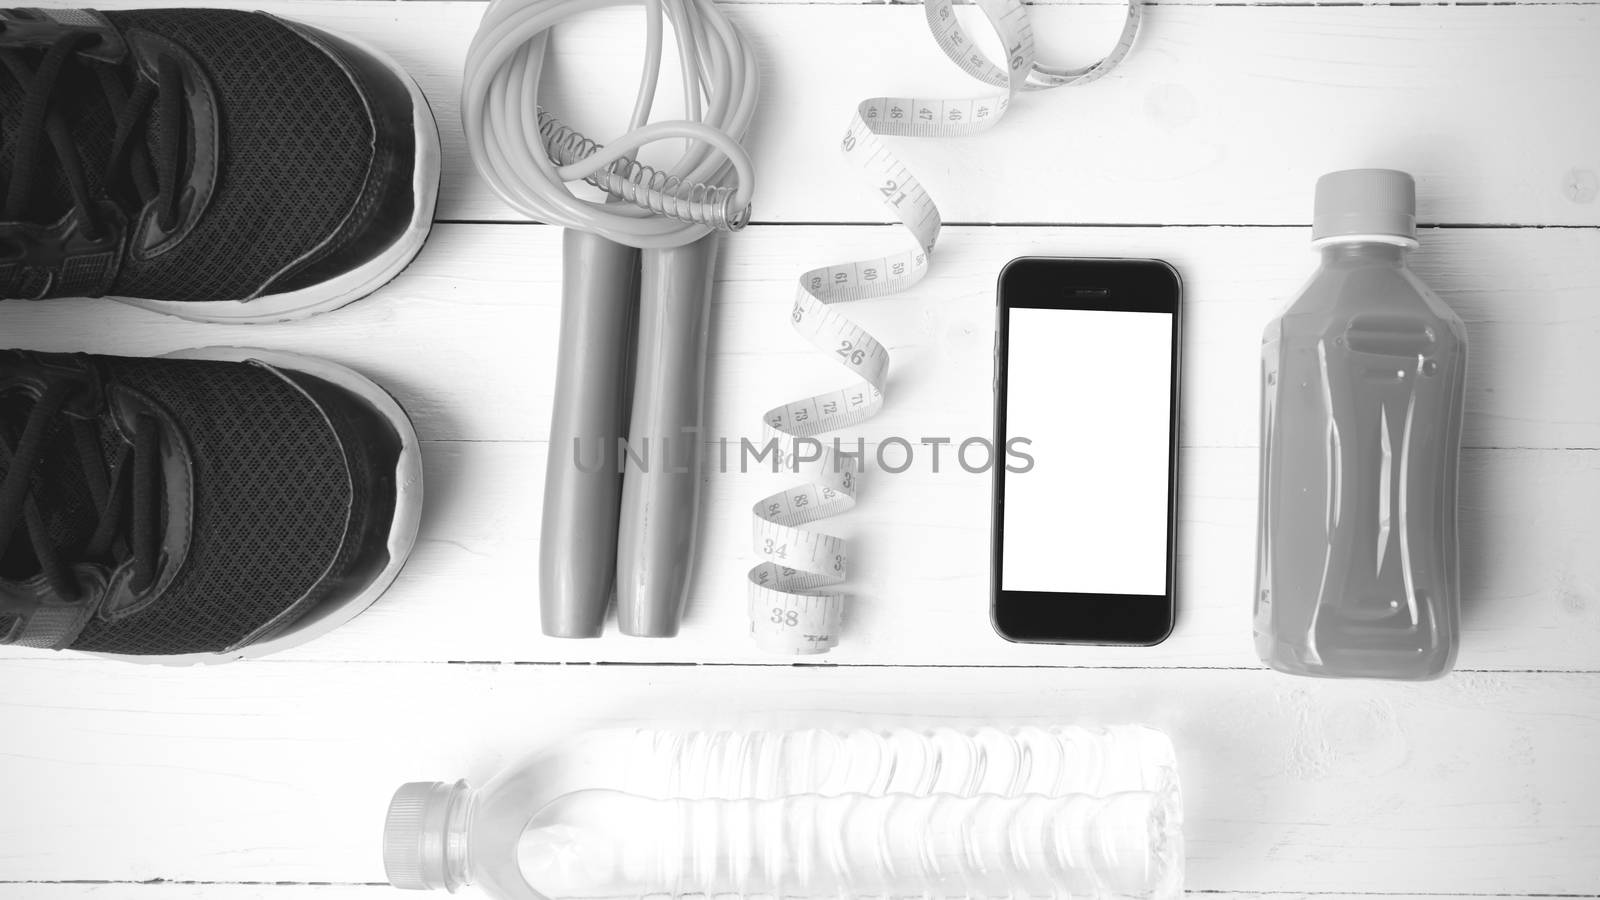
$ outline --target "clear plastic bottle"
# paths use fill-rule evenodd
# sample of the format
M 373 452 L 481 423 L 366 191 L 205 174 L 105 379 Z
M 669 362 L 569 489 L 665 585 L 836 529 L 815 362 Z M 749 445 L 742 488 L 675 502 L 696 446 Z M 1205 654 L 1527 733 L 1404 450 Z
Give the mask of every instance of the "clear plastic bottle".
M 1434 678 L 1449 672 L 1456 656 L 1459 626 L 1456 495 L 1467 351 L 1464 323 L 1408 269 L 1405 254 L 1416 247 L 1414 182 L 1405 172 L 1370 169 L 1330 173 L 1318 181 L 1313 236 L 1323 263 L 1291 307 L 1267 327 L 1263 341 L 1261 479 L 1255 638 L 1260 659 L 1281 672 L 1325 677 Z
M 455 889 L 473 883 L 498 900 L 545 900 L 704 897 L 1178 897 L 1182 882 L 1181 805 L 1171 744 L 1159 731 L 1132 726 L 1111 729 L 1043 728 L 870 732 L 601 732 L 523 762 L 476 791 L 464 783 L 409 783 L 396 792 L 385 827 L 383 860 L 396 887 Z

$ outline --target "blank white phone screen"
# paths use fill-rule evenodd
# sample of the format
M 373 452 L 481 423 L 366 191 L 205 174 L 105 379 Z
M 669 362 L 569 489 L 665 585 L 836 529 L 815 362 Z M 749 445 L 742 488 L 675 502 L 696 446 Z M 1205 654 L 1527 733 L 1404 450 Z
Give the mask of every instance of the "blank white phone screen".
M 1166 591 L 1171 429 L 1173 317 L 1170 313 L 1014 308 L 1009 310 L 1005 440 L 1035 460 L 1030 471 L 1005 473 L 1001 586 L 1002 590 L 1162 596 Z M 1005 460 L 1016 468 L 1027 463 L 1014 455 Z

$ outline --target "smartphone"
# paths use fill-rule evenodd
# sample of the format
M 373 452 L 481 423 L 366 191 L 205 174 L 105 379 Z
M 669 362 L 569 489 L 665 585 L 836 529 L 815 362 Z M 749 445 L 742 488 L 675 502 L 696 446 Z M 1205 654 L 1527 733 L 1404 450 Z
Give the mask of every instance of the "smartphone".
M 1134 645 L 1155 645 L 1171 634 L 1175 618 L 1175 534 L 1178 463 L 1181 280 L 1173 267 L 1160 260 L 1026 257 L 1011 261 L 998 276 L 992 550 L 992 623 L 1002 637 L 1019 642 Z

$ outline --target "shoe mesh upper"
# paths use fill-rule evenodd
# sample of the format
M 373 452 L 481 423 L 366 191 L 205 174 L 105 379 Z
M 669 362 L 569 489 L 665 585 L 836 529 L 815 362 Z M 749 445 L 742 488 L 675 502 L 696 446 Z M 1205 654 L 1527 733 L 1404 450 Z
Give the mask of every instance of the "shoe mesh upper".
M 107 17 L 121 29 L 144 29 L 180 44 L 203 66 L 219 94 L 222 156 L 217 190 L 194 232 L 171 251 L 145 262 L 129 259 L 115 286 L 115 294 L 178 301 L 238 300 L 250 296 L 274 274 L 309 253 L 336 231 L 359 198 L 372 157 L 373 133 L 365 104 L 347 76 L 326 54 L 280 22 L 264 14 L 224 10 L 172 9 L 107 12 Z
M 265 367 L 234 363 L 115 358 L 106 362 L 115 381 L 146 394 L 167 409 L 185 431 L 194 467 L 193 526 L 189 558 L 168 590 L 141 612 L 112 623 L 96 617 L 72 645 L 74 649 L 125 654 L 156 655 L 221 650 L 241 640 L 317 587 L 324 573 L 354 552 L 344 540 L 352 501 L 363 502 L 352 490 L 369 479 L 364 469 L 351 470 L 338 441 L 322 414 L 299 390 Z

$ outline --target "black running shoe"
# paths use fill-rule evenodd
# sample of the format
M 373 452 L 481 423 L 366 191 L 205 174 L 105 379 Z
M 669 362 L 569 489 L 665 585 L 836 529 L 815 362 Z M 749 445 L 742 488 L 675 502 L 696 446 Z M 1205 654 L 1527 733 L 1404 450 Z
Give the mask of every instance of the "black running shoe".
M 217 662 L 272 653 L 324 633 L 365 610 L 395 578 L 416 537 L 422 492 L 418 439 L 397 403 L 373 383 L 342 366 L 279 352 L 217 349 L 153 359 L 0 351 L 0 644 L 85 651 L 135 660 L 174 663 Z
M 205 9 L 126 10 L 0 9 L 0 298 L 111 297 L 135 305 L 200 321 L 263 322 L 298 318 L 339 307 L 375 290 L 399 273 L 419 251 L 431 225 L 440 169 L 439 141 L 434 119 L 414 82 L 388 57 L 356 41 L 263 13 Z

